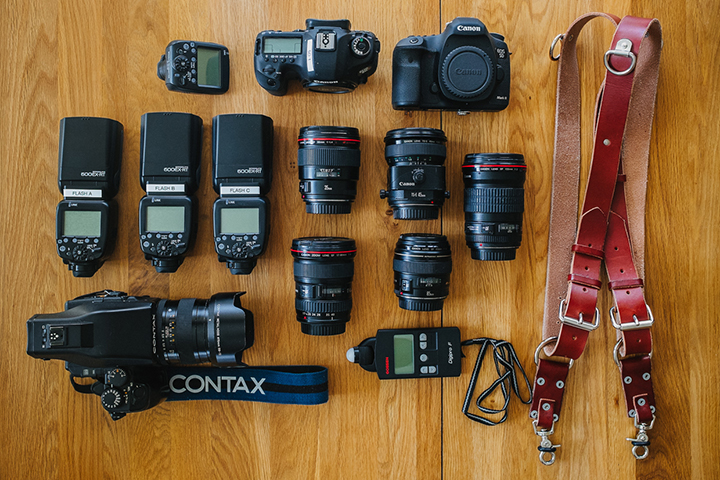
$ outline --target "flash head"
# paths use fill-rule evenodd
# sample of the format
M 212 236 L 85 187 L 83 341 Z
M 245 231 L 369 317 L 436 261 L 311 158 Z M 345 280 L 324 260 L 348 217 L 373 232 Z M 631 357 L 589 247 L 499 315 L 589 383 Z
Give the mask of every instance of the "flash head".
M 200 176 L 200 163 L 202 144 L 202 119 L 198 116 L 186 113 L 168 112 L 153 112 L 144 114 L 141 121 L 140 174 L 141 183 L 147 194 L 177 194 L 192 195 L 198 188 Z

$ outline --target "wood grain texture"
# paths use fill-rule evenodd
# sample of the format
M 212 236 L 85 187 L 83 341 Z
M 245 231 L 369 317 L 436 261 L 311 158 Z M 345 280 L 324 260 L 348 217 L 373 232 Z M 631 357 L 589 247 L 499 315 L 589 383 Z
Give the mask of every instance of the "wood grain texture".
M 0 224 L 0 340 L 0 478 L 344 478 L 719 478 L 720 412 L 718 405 L 720 317 L 717 312 L 719 217 L 720 89 L 720 4 L 712 0 L 685 3 L 647 0 L 470 2 L 461 0 L 386 2 L 188 1 L 7 0 L 0 5 L 0 30 L 7 73 L 0 85 L 0 203 L 3 218 Z M 540 466 L 527 408 L 512 400 L 508 422 L 493 429 L 468 421 L 460 411 L 476 350 L 468 351 L 461 378 L 384 382 L 345 361 L 344 352 L 380 328 L 458 325 L 464 338 L 486 336 L 511 340 L 530 375 L 533 353 L 541 334 L 551 179 L 556 65 L 547 58 L 548 43 L 580 14 L 595 10 L 660 18 L 665 39 L 651 149 L 646 229 L 646 294 L 656 318 L 653 375 L 659 410 L 649 460 L 636 463 L 624 438 L 635 434 L 624 412 L 619 376 L 611 356 L 614 334 L 606 315 L 568 379 L 567 402 L 554 439 L 563 445 L 553 468 Z M 207 297 L 218 291 L 248 291 L 242 302 L 256 315 L 256 342 L 244 359 L 252 365 L 319 364 L 330 368 L 330 401 L 324 406 L 306 407 L 227 402 L 169 403 L 113 423 L 96 400 L 73 392 L 61 362 L 41 362 L 25 355 L 25 321 L 35 313 L 60 311 L 66 299 L 105 288 L 169 298 Z M 390 104 L 392 48 L 409 34 L 435 34 L 455 16 L 475 16 L 505 36 L 512 54 L 511 107 L 499 113 L 450 114 L 393 111 Z M 91 279 L 74 279 L 54 252 L 58 133 L 59 118 L 77 115 L 105 116 L 120 121 L 125 127 L 117 250 Z M 137 206 L 143 192 L 138 180 L 140 116 L 149 111 L 182 111 L 202 116 L 205 125 L 198 238 L 191 255 L 174 275 L 157 274 L 139 251 Z M 269 248 L 250 277 L 233 277 L 216 258 L 212 246 L 210 138 L 211 118 L 221 113 L 259 113 L 273 117 L 275 127 L 274 180 L 270 194 L 272 226 Z M 255 83 L 251 50 L 256 33 L 264 29 L 293 30 L 310 18 L 350 18 L 355 28 L 374 31 L 383 43 L 378 72 L 350 95 L 326 96 L 303 91 L 296 83 L 285 97 L 270 96 Z M 463 235 L 461 160 L 467 152 L 523 152 L 528 164 L 523 242 L 515 262 L 472 262 Z M 294 314 L 291 239 L 311 235 L 343 235 L 357 240 L 352 318 L 346 334 L 328 339 L 302 335 Z M 443 128 L 448 136 L 447 178 L 451 195 L 438 221 L 398 222 L 377 192 L 386 185 L 383 136 L 389 129 L 412 126 Z M 347 125 L 360 128 L 362 163 L 357 199 L 350 216 L 308 216 L 297 190 L 296 140 L 299 127 L 313 124 Z M 400 233 L 417 232 L 444 233 L 451 241 L 454 263 L 450 295 L 442 314 L 400 311 L 392 291 L 392 251 Z M 231 91 L 219 97 L 186 95 L 166 91 L 154 68 L 168 41 L 180 38 L 219 42 L 231 48 Z M 583 129 L 590 133 L 594 96 L 603 72 L 601 58 L 612 32 L 601 24 L 589 26 L 579 44 L 583 86 Z M 600 310 L 606 313 L 610 297 L 603 295 Z

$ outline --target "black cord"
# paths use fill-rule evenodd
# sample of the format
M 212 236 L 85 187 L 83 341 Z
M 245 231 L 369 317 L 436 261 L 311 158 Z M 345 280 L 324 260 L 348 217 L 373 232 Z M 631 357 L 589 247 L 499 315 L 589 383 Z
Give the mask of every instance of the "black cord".
M 504 340 L 499 340 L 488 338 L 478 338 L 462 342 L 461 346 L 476 345 L 481 346 L 475 365 L 462 409 L 463 413 L 470 419 L 489 426 L 493 426 L 502 423 L 507 419 L 509 402 L 513 391 L 523 404 L 530 404 L 532 400 L 532 388 L 527 376 L 520 363 L 512 344 Z M 480 394 L 476 402 L 477 408 L 483 413 L 490 415 L 503 414 L 502 418 L 497 421 L 468 412 L 469 405 L 473 395 L 482 363 L 489 346 L 493 347 L 493 358 L 498 377 L 490 386 Z M 499 386 L 505 401 L 501 409 L 494 409 L 483 406 L 482 402 L 494 392 Z M 519 391 L 518 377 L 516 373 L 516 368 L 521 373 L 529 393 L 528 399 L 524 400 Z

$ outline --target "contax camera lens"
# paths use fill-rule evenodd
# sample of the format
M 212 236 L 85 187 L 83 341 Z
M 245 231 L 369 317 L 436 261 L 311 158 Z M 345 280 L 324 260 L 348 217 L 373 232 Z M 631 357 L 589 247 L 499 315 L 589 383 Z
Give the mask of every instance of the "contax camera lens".
M 516 255 L 516 249 L 520 246 L 522 237 L 522 223 L 524 207 L 524 185 L 527 169 L 523 156 L 519 154 L 498 153 L 468 154 L 463 165 L 465 226 L 466 243 L 471 250 L 472 258 L 478 260 L 513 260 Z
M 301 324 L 302 333 L 313 335 L 334 335 L 344 333 L 349 320 L 352 306 L 351 285 L 354 273 L 353 259 L 356 254 L 356 245 L 354 239 L 339 237 L 307 237 L 293 240 L 291 251 L 294 258 L 294 273 L 296 297 L 295 303 L 297 319 Z
M 402 234 L 396 245 L 393 263 L 394 275 L 394 293 L 399 297 L 399 306 L 404 309 L 418 311 L 433 311 L 442 309 L 444 299 L 449 295 L 449 279 L 452 268 L 450 244 L 444 235 L 420 234 Z
M 387 176 L 388 190 L 381 190 L 380 197 L 387 198 L 395 219 L 437 219 L 439 210 L 448 196 L 445 180 L 446 136 L 442 130 L 429 128 L 406 128 L 389 131 L 385 138 L 385 157 L 389 167 Z
M 298 165 L 300 182 L 299 189 L 306 206 L 306 212 L 316 214 L 350 214 L 351 204 L 356 196 L 356 183 L 359 177 L 360 157 L 360 141 L 358 129 L 350 127 L 320 126 L 308 126 L 301 129 L 299 135 Z
M 242 352 L 254 344 L 254 324 L 252 312 L 241 307 L 240 300 L 241 293 L 222 293 L 214 295 L 208 300 L 190 298 L 179 300 L 160 300 L 158 303 L 155 323 L 158 358 L 161 363 L 184 364 L 210 363 L 219 366 L 232 366 L 240 364 Z

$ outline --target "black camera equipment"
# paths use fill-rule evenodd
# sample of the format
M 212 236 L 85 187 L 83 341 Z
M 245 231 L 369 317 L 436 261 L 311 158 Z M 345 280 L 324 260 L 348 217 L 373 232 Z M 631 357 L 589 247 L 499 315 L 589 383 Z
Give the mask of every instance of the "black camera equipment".
M 380 198 L 387 198 L 395 219 L 437 219 L 439 210 L 449 196 L 445 181 L 446 136 L 442 130 L 429 128 L 403 128 L 389 131 L 385 138 L 385 157 L 389 167 L 387 175 L 388 190 L 380 190 Z
M 140 169 L 141 183 L 147 194 L 141 201 L 139 207 L 139 223 L 141 248 L 147 260 L 151 260 L 158 272 L 169 273 L 175 272 L 182 263 L 184 255 L 193 243 L 197 228 L 197 201 L 193 195 L 198 187 L 200 175 L 200 162 L 202 143 L 202 118 L 191 114 L 168 112 L 157 112 L 143 114 L 141 126 Z
M 471 250 L 472 258 L 476 260 L 514 260 L 522 239 L 522 220 L 524 208 L 524 185 L 527 167 L 522 154 L 496 153 L 467 154 L 462 168 L 465 187 L 464 194 L 465 228 L 466 243 Z
M 157 76 L 166 83 L 168 90 L 188 93 L 221 94 L 226 92 L 229 87 L 229 52 L 227 48 L 219 44 L 181 40 L 176 40 L 169 43 L 157 66 Z
M 109 255 L 114 248 L 117 226 L 117 205 L 113 199 L 119 189 L 123 136 L 123 127 L 121 123 L 107 118 L 85 117 L 65 117 L 60 122 L 59 159 L 58 185 L 64 197 L 56 209 L 56 234 L 57 252 L 75 277 L 91 277 L 102 265 L 104 256 Z
M 301 324 L 302 333 L 313 335 L 335 335 L 345 333 L 346 324 L 350 319 L 350 313 L 352 306 L 351 288 L 354 272 L 353 258 L 356 254 L 356 245 L 354 239 L 339 237 L 306 237 L 293 240 L 291 250 L 294 260 L 294 278 L 296 283 L 295 292 L 296 296 L 295 305 L 298 320 Z
M 436 311 L 442 308 L 444 299 L 449 295 L 449 279 L 452 268 L 451 251 L 449 243 L 445 235 L 417 233 L 401 234 L 396 246 L 393 260 L 394 280 L 394 292 L 398 298 L 400 307 L 407 310 L 420 311 Z
M 433 109 L 456 110 L 460 112 L 477 111 L 498 111 L 507 108 L 510 91 L 510 53 L 502 35 L 488 32 L 484 24 L 475 18 L 459 17 L 448 23 L 443 34 L 430 36 L 412 36 L 399 41 L 393 52 L 392 98 L 393 109 L 401 110 L 422 110 Z
M 461 375 L 461 345 L 460 330 L 456 327 L 445 327 L 441 328 L 399 329 L 378 330 L 376 336 L 365 340 L 358 346 L 347 350 L 346 357 L 350 362 L 359 364 L 366 371 L 377 372 L 379 379 L 391 379 L 437 377 L 456 377 Z
M 302 197 L 306 204 L 306 212 L 314 214 L 350 214 L 351 204 L 356 196 L 356 184 L 359 177 L 360 157 L 360 139 L 358 129 L 350 127 L 322 126 L 308 126 L 300 129 L 298 140 L 298 172 L 300 180 L 299 189 Z
M 123 292 L 106 290 L 79 297 L 65 303 L 65 312 L 35 315 L 27 321 L 27 354 L 36 358 L 65 360 L 72 385 L 77 392 L 100 396 L 102 405 L 115 421 L 129 413 L 146 410 L 164 401 L 220 399 L 307 405 L 325 403 L 328 398 L 327 368 L 315 366 L 249 367 L 242 362 L 242 352 L 254 344 L 254 319 L 251 311 L 242 308 L 240 298 L 245 293 L 219 293 L 206 300 L 191 298 L 172 300 L 127 295 Z M 90 384 L 77 382 L 78 377 L 96 380 Z M 216 367 L 197 366 L 208 363 Z
M 305 89 L 325 93 L 346 93 L 367 82 L 368 77 L 376 71 L 380 49 L 380 42 L 373 33 L 365 31 L 351 31 L 350 20 L 328 20 L 306 19 L 306 30 L 298 30 L 287 32 L 267 30 L 258 34 L 255 44 L 255 73 L 258 83 L 271 94 L 278 96 L 286 95 L 289 80 L 299 79 Z
M 270 204 L 266 197 L 272 182 L 273 120 L 263 115 L 239 114 L 216 115 L 213 119 L 213 188 L 221 196 L 214 202 L 213 211 L 215 248 L 220 262 L 225 262 L 232 274 L 250 274 L 266 247 L 269 233 Z

